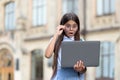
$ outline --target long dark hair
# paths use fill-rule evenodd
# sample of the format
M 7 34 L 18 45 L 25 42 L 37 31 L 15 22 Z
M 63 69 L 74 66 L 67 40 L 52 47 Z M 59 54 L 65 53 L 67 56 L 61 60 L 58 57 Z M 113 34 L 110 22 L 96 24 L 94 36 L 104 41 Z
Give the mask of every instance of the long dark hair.
M 75 34 L 74 39 L 76 40 L 80 40 L 80 23 L 79 19 L 77 15 L 73 13 L 66 13 L 62 18 L 60 22 L 60 25 L 64 25 L 66 23 L 70 20 L 72 20 L 76 22 L 78 27 L 78 29 L 76 33 Z M 53 72 L 52 79 L 56 73 L 57 69 L 57 63 L 58 53 L 60 46 L 60 45 L 63 40 L 63 38 L 65 34 L 64 31 L 58 38 L 55 44 L 54 50 L 54 54 L 53 65 Z

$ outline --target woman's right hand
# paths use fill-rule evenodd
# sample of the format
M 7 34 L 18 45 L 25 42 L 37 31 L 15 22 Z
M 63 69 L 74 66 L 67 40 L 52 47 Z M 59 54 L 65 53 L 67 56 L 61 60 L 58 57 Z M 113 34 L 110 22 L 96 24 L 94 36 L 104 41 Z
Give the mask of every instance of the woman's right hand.
M 57 27 L 56 33 L 58 36 L 61 35 L 65 27 L 66 26 L 60 25 Z

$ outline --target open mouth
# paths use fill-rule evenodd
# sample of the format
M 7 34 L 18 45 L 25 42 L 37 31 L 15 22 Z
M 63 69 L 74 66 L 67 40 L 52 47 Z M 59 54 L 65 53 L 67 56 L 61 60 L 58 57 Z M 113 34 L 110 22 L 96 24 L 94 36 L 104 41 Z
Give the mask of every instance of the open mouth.
M 69 32 L 70 35 L 73 35 L 73 32 Z

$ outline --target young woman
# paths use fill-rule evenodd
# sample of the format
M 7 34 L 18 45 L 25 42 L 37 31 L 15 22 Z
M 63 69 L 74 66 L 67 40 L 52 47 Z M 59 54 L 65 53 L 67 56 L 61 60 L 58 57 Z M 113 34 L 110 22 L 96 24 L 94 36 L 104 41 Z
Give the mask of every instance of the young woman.
M 77 15 L 73 13 L 66 13 L 62 18 L 60 24 L 57 28 L 56 32 L 53 37 L 50 41 L 50 42 L 47 48 L 46 47 L 45 57 L 50 58 L 53 54 L 54 53 L 53 71 L 53 75 L 51 79 L 52 80 L 84 80 L 84 74 L 86 71 L 86 67 L 85 67 L 83 62 L 81 60 L 77 61 L 73 67 L 71 68 L 61 68 L 61 48 L 60 48 L 62 40 L 63 41 L 80 41 L 80 24 L 79 19 Z

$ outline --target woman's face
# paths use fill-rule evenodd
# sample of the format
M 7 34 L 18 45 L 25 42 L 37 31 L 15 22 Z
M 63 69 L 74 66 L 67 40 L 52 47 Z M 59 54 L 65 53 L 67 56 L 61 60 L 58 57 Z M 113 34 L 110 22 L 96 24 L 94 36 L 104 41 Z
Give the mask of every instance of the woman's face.
M 71 37 L 73 37 L 78 29 L 78 26 L 76 22 L 72 20 L 70 20 L 63 26 L 65 26 L 64 31 L 66 36 Z

